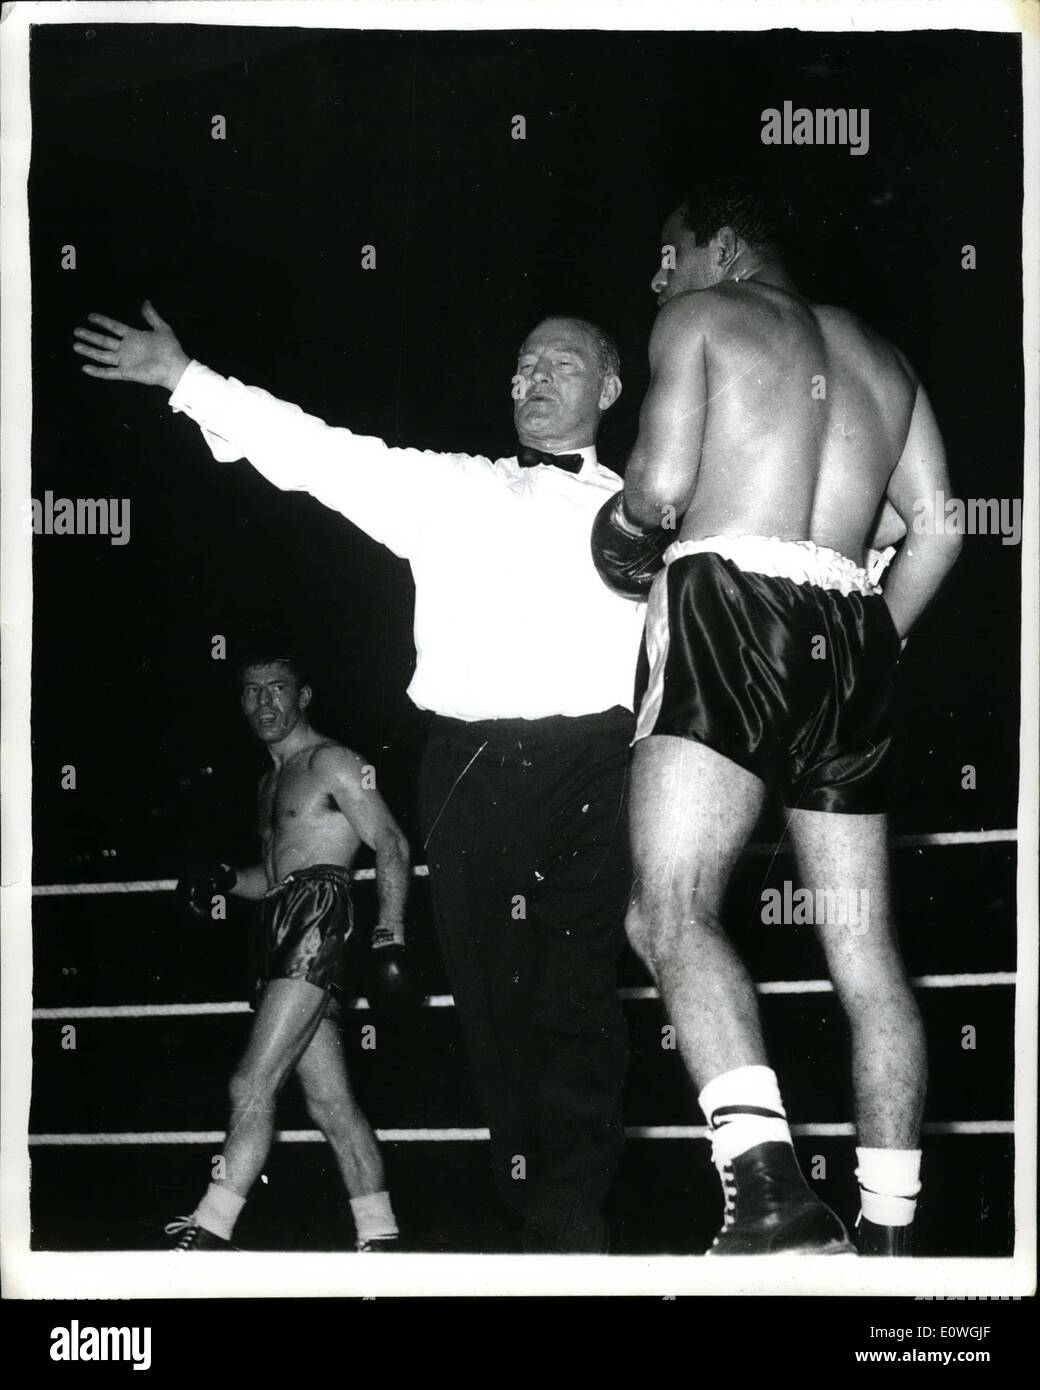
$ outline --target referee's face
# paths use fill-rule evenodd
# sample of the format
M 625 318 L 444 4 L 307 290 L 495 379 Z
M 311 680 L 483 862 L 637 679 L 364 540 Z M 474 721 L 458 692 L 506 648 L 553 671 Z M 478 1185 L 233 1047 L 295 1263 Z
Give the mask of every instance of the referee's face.
M 521 443 L 553 452 L 584 447 L 594 442 L 601 415 L 617 396 L 616 377 L 605 378 L 600 366 L 596 344 L 582 324 L 564 318 L 545 320 L 530 333 L 520 349 L 514 383 L 514 423 Z

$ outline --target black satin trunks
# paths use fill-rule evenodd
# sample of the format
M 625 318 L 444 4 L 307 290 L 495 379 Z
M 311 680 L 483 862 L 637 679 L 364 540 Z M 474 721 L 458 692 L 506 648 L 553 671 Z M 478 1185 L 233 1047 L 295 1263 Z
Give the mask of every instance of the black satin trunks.
M 346 946 L 353 930 L 353 908 L 350 872 L 340 866 L 320 864 L 294 871 L 269 890 L 263 900 L 264 962 L 260 986 L 279 978 L 298 978 L 332 993 L 329 1014 L 338 1015 L 339 993 Z
M 886 604 L 879 594 L 850 592 L 747 571 L 712 551 L 675 557 L 658 579 L 647 609 L 647 658 L 641 662 L 636 740 L 651 735 L 673 735 L 701 742 L 778 789 L 785 807 L 861 815 L 887 811 L 892 793 L 893 693 L 900 641 Z

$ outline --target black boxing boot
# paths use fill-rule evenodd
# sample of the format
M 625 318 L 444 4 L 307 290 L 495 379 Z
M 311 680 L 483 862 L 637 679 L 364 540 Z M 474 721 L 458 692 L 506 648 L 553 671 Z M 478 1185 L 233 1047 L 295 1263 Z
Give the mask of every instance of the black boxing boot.
M 401 1252 L 404 1248 L 399 1235 L 392 1236 L 370 1237 L 364 1240 L 358 1239 L 355 1244 L 355 1252 L 368 1254 Z
M 176 1244 L 170 1247 L 172 1252 L 230 1251 L 235 1249 L 229 1241 L 194 1223 L 193 1218 L 185 1217 L 166 1224 L 165 1233 L 171 1237 L 179 1235 L 179 1239 Z
M 860 1256 L 912 1257 L 913 1252 L 912 1245 L 912 1223 L 900 1226 L 881 1225 L 864 1218 L 861 1212 L 857 1221 L 855 1230 L 856 1244 Z
M 792 1147 L 784 1142 L 765 1142 L 755 1146 L 720 1166 L 725 1200 L 724 1224 L 707 1255 L 831 1255 L 856 1253 L 839 1218 L 811 1192 L 802 1175 Z

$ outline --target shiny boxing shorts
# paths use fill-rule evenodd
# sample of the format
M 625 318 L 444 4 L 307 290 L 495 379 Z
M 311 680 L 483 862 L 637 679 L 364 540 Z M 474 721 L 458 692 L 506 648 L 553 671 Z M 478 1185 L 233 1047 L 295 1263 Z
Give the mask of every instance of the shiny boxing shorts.
M 263 901 L 263 963 L 257 982 L 257 995 L 270 980 L 281 978 L 300 978 L 330 993 L 324 1016 L 337 1020 L 340 1015 L 340 986 L 346 947 L 354 926 L 350 871 L 339 866 L 320 864 L 294 871 L 266 892 Z
M 887 810 L 891 793 L 893 689 L 900 642 L 886 603 L 866 572 L 840 553 L 805 541 L 792 542 L 769 537 L 737 536 L 678 542 L 669 547 L 649 597 L 635 742 L 652 735 L 671 735 L 701 742 L 779 789 L 785 807 L 863 815 Z

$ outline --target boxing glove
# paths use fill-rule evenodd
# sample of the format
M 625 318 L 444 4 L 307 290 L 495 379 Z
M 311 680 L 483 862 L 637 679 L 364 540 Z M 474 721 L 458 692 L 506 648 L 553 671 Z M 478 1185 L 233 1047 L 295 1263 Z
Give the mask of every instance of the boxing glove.
M 196 922 L 209 922 L 222 919 L 214 917 L 214 897 L 226 898 L 237 883 L 237 873 L 232 867 L 224 863 L 215 863 L 192 869 L 178 881 L 176 892 L 177 898 L 183 910 Z
M 593 525 L 591 538 L 593 559 L 599 574 L 609 586 L 626 597 L 644 599 L 662 566 L 664 552 L 676 537 L 674 531 L 656 527 L 647 529 L 631 521 L 624 510 L 623 492 L 618 492 L 611 497 L 598 512 Z
M 391 928 L 377 926 L 373 931 L 367 965 L 367 999 L 372 1010 L 387 1017 L 400 1018 L 409 1014 L 422 1003 L 424 996 L 412 976 L 407 949 L 403 942 L 396 940 Z

